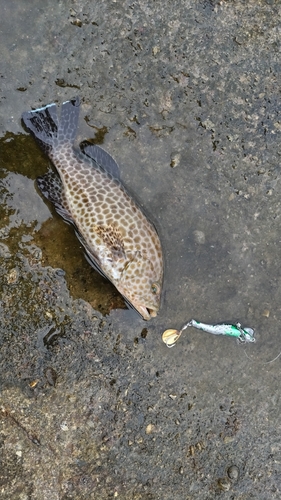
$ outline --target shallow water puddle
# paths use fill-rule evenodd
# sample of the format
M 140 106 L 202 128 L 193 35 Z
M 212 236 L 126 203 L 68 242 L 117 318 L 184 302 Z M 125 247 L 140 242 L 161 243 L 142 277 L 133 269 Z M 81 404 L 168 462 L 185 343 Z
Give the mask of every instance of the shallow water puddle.
M 91 304 L 94 308 L 107 315 L 111 309 L 126 307 L 122 298 L 110 282 L 105 279 L 88 264 L 84 257 L 82 249 L 74 233 L 73 228 L 63 222 L 50 205 L 44 202 L 36 187 L 34 180 L 39 175 L 45 172 L 49 166 L 49 162 L 34 143 L 32 138 L 22 134 L 16 135 L 8 133 L 4 138 L 0 139 L 1 157 L 0 188 L 0 232 L 2 243 L 7 246 L 7 251 L 15 253 L 19 250 L 25 254 L 29 255 L 34 253 L 34 246 L 42 251 L 42 265 L 64 270 L 70 292 L 74 299 L 81 298 Z

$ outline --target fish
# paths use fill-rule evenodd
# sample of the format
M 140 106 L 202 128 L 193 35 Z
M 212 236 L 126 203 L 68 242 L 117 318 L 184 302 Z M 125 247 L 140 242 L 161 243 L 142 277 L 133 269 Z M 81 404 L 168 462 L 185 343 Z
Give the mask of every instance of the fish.
M 68 223 L 73 224 L 76 235 L 82 246 L 88 262 L 113 284 L 124 298 L 129 307 L 133 307 L 145 321 L 157 316 L 160 307 L 163 282 L 163 254 L 160 240 L 155 227 L 121 181 L 119 166 L 110 154 L 97 145 L 84 141 L 77 148 L 74 143 L 77 133 L 79 118 L 80 98 L 76 97 L 62 103 L 59 117 L 56 103 L 52 103 L 40 108 L 22 113 L 23 122 L 52 162 L 53 168 L 44 175 L 37 178 L 37 184 L 41 192 L 54 206 L 58 214 Z

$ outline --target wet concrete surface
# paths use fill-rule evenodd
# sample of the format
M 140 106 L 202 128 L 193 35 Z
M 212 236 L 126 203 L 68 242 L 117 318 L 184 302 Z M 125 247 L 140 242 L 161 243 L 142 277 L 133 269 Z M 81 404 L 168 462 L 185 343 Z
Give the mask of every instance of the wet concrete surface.
M 281 346 L 279 328 L 281 311 L 280 264 L 280 80 L 280 1 L 219 1 L 105 2 L 76 1 L 44 3 L 40 1 L 19 2 L 2 0 L 0 92 L 1 113 L 0 168 L 0 316 L 1 367 L 0 500 L 130 499 L 135 500 L 280 498 L 280 357 Z M 148 323 L 127 309 L 115 289 L 88 266 L 73 230 L 60 219 L 38 193 L 33 180 L 48 170 L 48 161 L 21 125 L 21 112 L 55 101 L 59 103 L 78 94 L 83 99 L 78 140 L 95 139 L 120 163 L 122 179 L 153 218 L 162 240 L 165 256 L 165 287 L 159 316 Z M 165 328 L 177 328 L 192 318 L 211 323 L 238 321 L 256 329 L 256 344 L 238 345 L 234 340 L 188 329 L 173 349 L 167 349 L 160 337 Z

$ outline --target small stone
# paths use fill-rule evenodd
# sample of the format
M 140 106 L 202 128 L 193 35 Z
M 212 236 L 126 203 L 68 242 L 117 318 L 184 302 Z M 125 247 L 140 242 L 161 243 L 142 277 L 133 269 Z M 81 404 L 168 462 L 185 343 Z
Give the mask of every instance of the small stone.
M 77 18 L 75 19 L 70 23 L 72 24 L 79 27 L 82 27 L 83 24 L 81 19 Z
M 18 280 L 19 274 L 16 268 L 14 268 L 8 273 L 7 278 L 7 283 L 10 284 L 15 284 Z
M 36 387 L 39 381 L 39 379 L 34 379 L 36 380 L 32 380 L 29 384 L 29 387 L 33 389 L 34 388 Z
M 65 432 L 69 430 L 69 428 L 67 424 L 65 423 L 67 422 L 62 422 L 60 425 L 61 430 Z
M 145 431 L 147 435 L 152 434 L 155 429 L 155 425 L 151 424 L 148 424 Z
M 230 480 L 226 477 L 223 477 L 218 479 L 218 484 L 219 488 L 223 491 L 229 491 L 230 487 L 231 489 L 231 484 Z
M 35 260 L 40 261 L 42 258 L 42 250 L 40 249 L 36 249 L 33 254 L 34 259 L 37 259 Z
M 200 442 L 199 441 L 196 445 L 196 447 L 198 451 L 202 451 L 203 450 L 205 446 L 204 447 L 204 443 Z
M 194 445 L 190 445 L 188 451 L 188 456 L 194 456 L 195 454 L 195 447 Z
M 170 165 L 173 169 L 174 168 L 178 166 L 180 162 L 181 156 L 179 153 L 173 152 L 174 153 L 171 153 Z
M 154 56 L 158 55 L 156 54 L 160 52 L 160 48 L 159 46 L 155 46 L 152 48 L 152 52 L 153 56 Z
M 205 236 L 204 232 L 199 230 L 195 230 L 193 233 L 195 241 L 198 244 L 204 244 L 205 242 Z
M 223 440 L 224 443 L 226 444 L 230 443 L 234 441 L 234 437 L 232 436 L 225 436 Z
M 173 400 L 175 400 L 177 397 L 177 395 L 175 394 L 169 394 L 169 397 Z
M 266 317 L 267 319 L 270 315 L 270 311 L 267 309 L 265 309 L 262 314 L 262 316 Z
M 232 465 L 228 468 L 227 473 L 228 477 L 233 481 L 236 481 L 238 479 L 239 475 L 239 469 L 236 465 Z
M 62 269 L 56 269 L 55 274 L 60 277 L 65 276 L 65 271 Z
M 213 122 L 211 120 L 207 119 L 204 121 L 202 121 L 202 123 L 203 127 L 207 129 L 208 130 L 216 131 L 215 130 L 215 126 Z

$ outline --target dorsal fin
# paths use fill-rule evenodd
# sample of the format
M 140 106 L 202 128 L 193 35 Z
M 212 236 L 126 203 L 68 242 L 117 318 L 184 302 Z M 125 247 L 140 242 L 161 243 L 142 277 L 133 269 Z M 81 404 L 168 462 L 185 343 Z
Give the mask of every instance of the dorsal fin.
M 95 162 L 107 172 L 117 179 L 120 179 L 120 170 L 119 166 L 112 156 L 100 147 L 96 145 L 87 143 L 88 142 L 83 142 L 80 144 L 80 148 L 84 154 L 91 158 Z

